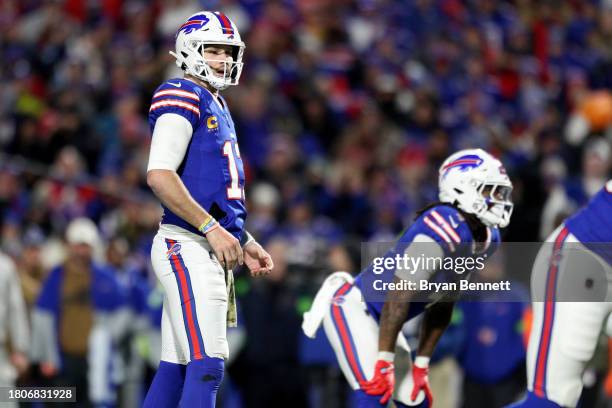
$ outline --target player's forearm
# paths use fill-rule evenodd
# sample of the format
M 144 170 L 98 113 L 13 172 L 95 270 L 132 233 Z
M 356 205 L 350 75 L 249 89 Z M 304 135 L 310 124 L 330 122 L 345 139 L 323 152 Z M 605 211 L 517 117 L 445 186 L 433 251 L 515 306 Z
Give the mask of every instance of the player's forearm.
M 452 316 L 454 302 L 439 302 L 426 309 L 422 325 L 421 330 L 417 355 L 422 356 L 431 357 L 436 345 L 449 324 Z
M 404 291 L 394 290 L 389 292 L 381 313 L 379 335 L 379 351 L 384 352 L 394 352 L 397 337 L 408 316 L 410 296 L 410 291 Z M 400 281 L 396 277 L 395 282 Z
M 170 170 L 154 169 L 147 172 L 147 182 L 154 193 L 163 204 L 174 213 L 196 228 L 197 228 L 207 219 L 209 215 L 193 198 L 175 171 Z

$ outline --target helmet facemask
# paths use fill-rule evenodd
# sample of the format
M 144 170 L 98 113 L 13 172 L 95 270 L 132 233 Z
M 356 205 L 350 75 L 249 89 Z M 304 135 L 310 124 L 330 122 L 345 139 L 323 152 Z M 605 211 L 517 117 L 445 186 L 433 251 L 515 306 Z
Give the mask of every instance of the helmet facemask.
M 223 90 L 230 86 L 238 84 L 242 72 L 243 64 L 242 59 L 245 48 L 243 44 L 239 45 L 217 42 L 207 42 L 200 40 L 189 40 L 186 45 L 186 51 L 182 51 L 181 59 L 175 52 L 170 52 L 177 60 L 177 66 L 179 61 L 190 59 L 190 63 L 184 63 L 180 66 L 186 73 L 204 81 L 208 83 L 214 88 L 218 90 Z M 208 59 L 204 58 L 204 50 L 209 46 L 230 46 L 232 50 L 232 57 L 231 61 L 227 59 Z M 222 64 L 223 72 L 219 73 L 211 67 L 210 63 L 218 64 Z
M 486 182 L 477 186 L 476 190 L 478 198 L 473 203 L 474 211 L 469 211 L 474 213 L 486 226 L 496 226 L 502 228 L 506 227 L 509 223 L 513 208 L 513 204 L 511 200 L 512 185 L 507 183 L 498 183 Z

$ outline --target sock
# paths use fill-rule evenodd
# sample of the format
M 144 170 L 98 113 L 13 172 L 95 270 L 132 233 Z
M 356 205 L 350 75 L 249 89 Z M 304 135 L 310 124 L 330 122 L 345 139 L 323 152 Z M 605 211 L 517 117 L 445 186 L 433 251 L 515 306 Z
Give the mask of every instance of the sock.
M 366 394 L 363 390 L 354 390 L 353 393 L 353 408 L 386 408 L 387 404 L 384 405 L 380 403 L 381 395 L 374 396 Z
M 222 381 L 224 372 L 224 360 L 219 358 L 214 358 L 206 357 L 199 360 L 194 360 L 187 364 L 184 389 L 180 402 L 180 408 L 214 408 L 216 401 L 216 395 Z
M 520 401 L 513 404 L 507 406 L 506 408 L 563 408 L 556 403 L 545 398 L 538 397 L 532 392 L 528 392 L 526 398 Z
M 182 393 L 186 369 L 186 365 L 177 364 L 164 361 L 161 361 L 152 383 L 147 394 L 142 408 L 173 408 L 177 407 Z

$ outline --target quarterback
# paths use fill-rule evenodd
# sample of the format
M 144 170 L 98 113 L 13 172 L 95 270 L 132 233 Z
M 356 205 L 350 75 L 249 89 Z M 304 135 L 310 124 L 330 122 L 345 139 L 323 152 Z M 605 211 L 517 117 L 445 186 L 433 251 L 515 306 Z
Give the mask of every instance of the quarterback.
M 242 59 L 245 46 L 234 23 L 222 13 L 203 11 L 190 16 L 177 30 L 174 56 L 177 64 L 184 72 L 184 77 L 165 81 L 154 93 L 149 112 L 152 140 L 146 181 L 162 204 L 164 213 L 151 250 L 152 266 L 164 292 L 162 323 L 161 363 L 144 402 L 144 407 L 214 407 L 217 391 L 223 378 L 224 361 L 228 356 L 226 327 L 235 323 L 232 268 L 245 263 L 253 276 L 268 273 L 274 266 L 269 255 L 244 228 L 246 213 L 244 198 L 244 171 L 233 122 L 227 104 L 218 92 L 238 83 L 243 66 Z
M 343 373 L 354 391 L 359 407 L 385 407 L 393 394 L 395 385 L 394 364 L 394 353 L 397 346 L 409 351 L 406 339 L 400 332 L 405 322 L 424 312 L 421 332 L 416 358 L 407 375 L 401 379 L 394 401 L 397 407 L 431 407 L 433 400 L 428 382 L 428 364 L 435 346 L 450 320 L 454 304 L 443 297 L 429 301 L 415 301 L 410 290 L 391 290 L 381 300 L 371 297 L 373 284 L 381 279 L 387 283 L 413 282 L 417 279 L 435 280 L 439 270 L 422 266 L 417 272 L 395 267 L 382 274 L 372 263 L 354 279 L 345 272 L 337 272 L 328 277 L 316 297 L 312 308 L 304 317 L 303 328 L 306 335 L 313 337 L 321 323 L 328 338 L 334 349 Z M 499 228 L 508 225 L 513 207 L 510 197 L 512 185 L 500 161 L 480 149 L 470 149 L 457 152 L 446 159 L 439 171 L 439 201 L 421 210 L 415 222 L 402 233 L 393 251 L 416 258 L 421 256 L 424 249 L 431 258 L 486 257 L 495 251 L 500 241 Z
M 545 408 L 576 407 L 583 388 L 582 375 L 587 363 L 593 356 L 600 332 L 612 310 L 612 181 L 610 179 L 584 208 L 564 221 L 549 237 L 539 251 L 532 269 L 531 286 L 533 309 L 533 320 L 527 355 L 527 397 L 522 401 L 511 406 L 515 408 Z M 608 324 L 609 332 L 612 325 Z

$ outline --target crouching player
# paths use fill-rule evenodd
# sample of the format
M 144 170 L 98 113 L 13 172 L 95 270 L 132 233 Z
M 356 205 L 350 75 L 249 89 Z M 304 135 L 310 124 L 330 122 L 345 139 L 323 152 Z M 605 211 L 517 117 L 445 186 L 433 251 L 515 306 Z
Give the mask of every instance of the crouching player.
M 381 299 L 369 299 L 372 288 L 373 277 L 389 283 L 399 283 L 402 279 L 414 280 L 414 275 L 408 276 L 405 270 L 395 269 L 377 275 L 371 264 L 354 279 L 345 272 L 336 272 L 327 279 L 318 293 L 311 309 L 304 317 L 303 330 L 312 338 L 321 322 L 334 349 L 343 373 L 354 391 L 359 407 L 384 407 L 394 393 L 394 353 L 396 345 L 409 351 L 406 340 L 400 332 L 405 322 L 424 312 L 422 327 L 416 358 L 407 375 L 400 381 L 394 404 L 399 407 L 431 407 L 433 402 L 428 382 L 428 364 L 434 348 L 451 318 L 453 303 L 448 301 L 411 301 L 414 292 L 409 290 L 391 290 Z M 427 256 L 439 259 L 463 256 L 473 257 L 493 254 L 500 241 L 499 228 L 508 225 L 513 207 L 510 198 L 512 185 L 501 162 L 479 148 L 457 152 L 445 160 L 439 171 L 439 202 L 432 204 L 421 211 L 416 220 L 400 237 L 394 250 L 409 256 L 421 257 L 425 249 Z M 437 270 L 423 268 L 415 273 L 426 279 L 435 279 Z
M 612 310 L 612 179 L 599 191 L 586 206 L 563 222 L 551 235 L 539 251 L 532 269 L 531 288 L 533 303 L 533 320 L 527 355 L 528 394 L 525 400 L 510 406 L 514 408 L 545 408 L 576 407 L 583 388 L 582 377 L 586 364 L 592 357 L 596 347 L 600 332 Z

